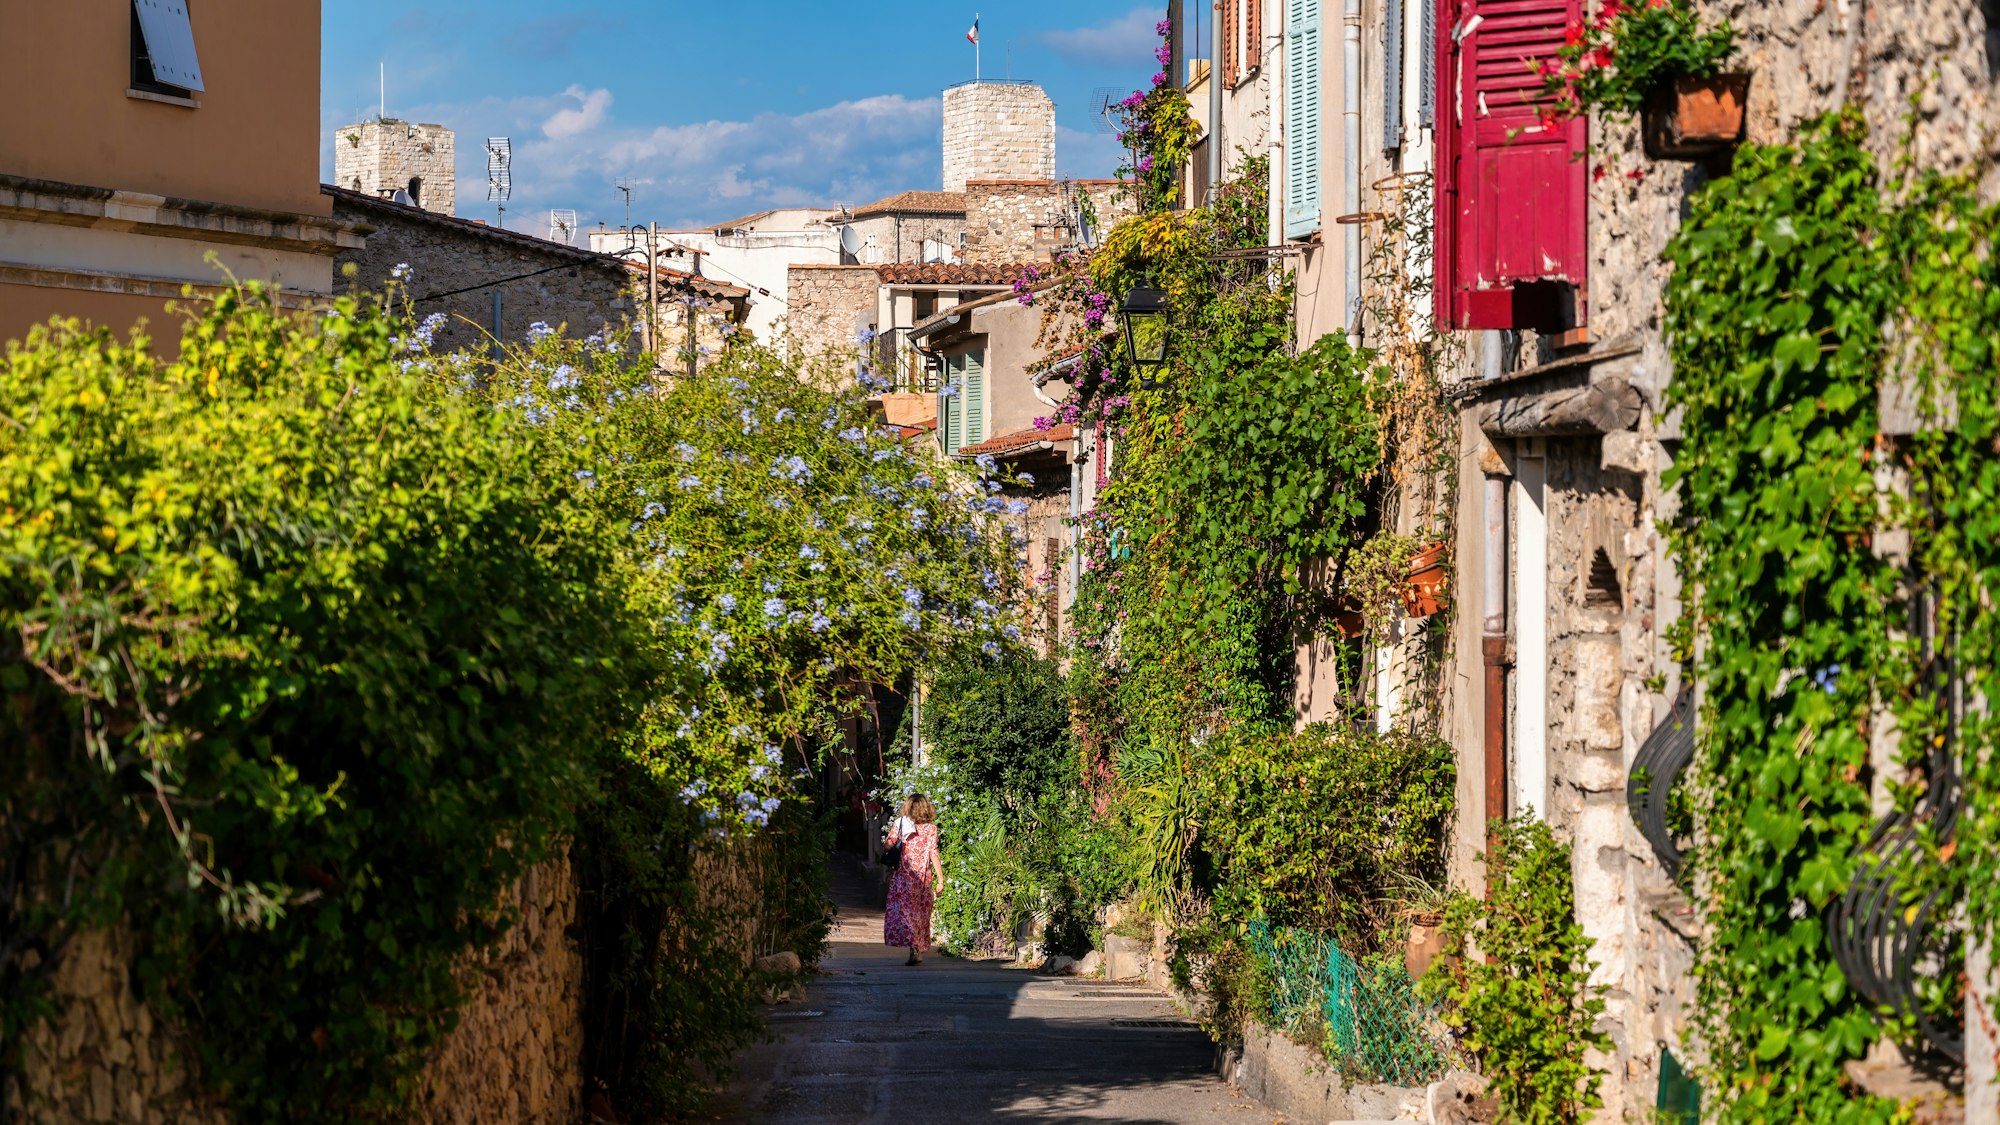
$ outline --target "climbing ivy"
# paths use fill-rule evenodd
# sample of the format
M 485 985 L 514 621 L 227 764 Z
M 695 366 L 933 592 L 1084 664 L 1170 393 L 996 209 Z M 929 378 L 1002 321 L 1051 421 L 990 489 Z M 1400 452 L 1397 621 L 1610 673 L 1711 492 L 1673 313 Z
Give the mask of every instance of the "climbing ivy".
M 1995 674 L 1994 626 L 1981 609 L 2000 574 L 1993 531 L 1994 212 L 1977 208 L 1970 186 L 1931 175 L 1884 186 L 1859 119 L 1847 114 L 1809 124 L 1794 144 L 1744 147 L 1732 175 L 1702 190 L 1667 256 L 1676 268 L 1667 293 L 1668 334 L 1676 369 L 1669 402 L 1684 409 L 1685 441 L 1666 480 L 1683 498 L 1670 535 L 1688 579 L 1687 609 L 1675 639 L 1705 688 L 1694 779 L 1699 825 L 1696 874 L 1707 931 L 1697 966 L 1701 1030 L 1722 1121 L 1890 1121 L 1894 1104 L 1853 1090 L 1842 1066 L 1898 1025 L 1855 995 L 1828 950 L 1827 913 L 1870 855 L 1871 782 L 1888 783 L 1907 809 L 1936 781 L 1924 768 L 1932 740 L 1952 733 L 1953 722 L 1924 684 L 1921 640 L 1909 627 L 1915 590 L 1940 590 L 1942 636 L 1980 688 Z M 1968 781 L 1961 845 L 1927 825 L 1902 887 L 1963 902 L 1968 879 L 1994 879 L 1991 720 L 1974 715 L 1956 733 Z M 1919 434 L 1885 438 L 1880 392 L 1886 382 L 1926 404 Z M 1874 777 L 1871 739 L 1898 731 L 1903 779 Z M 1963 1001 L 1949 960 L 1928 1003 L 1942 1012 Z M 1990 936 L 1994 909 L 1973 896 L 1972 923 Z

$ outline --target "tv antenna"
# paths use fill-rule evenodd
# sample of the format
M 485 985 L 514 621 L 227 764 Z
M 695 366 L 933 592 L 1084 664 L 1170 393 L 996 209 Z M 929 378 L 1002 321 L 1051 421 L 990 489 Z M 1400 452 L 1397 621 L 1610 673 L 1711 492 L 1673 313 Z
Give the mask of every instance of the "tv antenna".
M 552 209 L 550 213 L 550 225 L 549 240 L 567 244 L 572 243 L 577 222 L 577 212 L 572 209 Z
M 1120 95 L 1117 87 L 1098 87 L 1093 90 L 1090 103 L 1092 116 L 1097 118 L 1099 132 L 1106 134 L 1114 134 L 1118 132 L 1117 124 L 1113 117 Z
M 506 137 L 489 137 L 486 146 L 488 158 L 488 200 L 496 203 L 501 222 L 504 227 L 504 203 L 511 198 L 511 140 Z
M 617 189 L 623 194 L 625 207 L 625 221 L 624 226 L 628 231 L 631 226 L 631 204 L 633 187 L 637 185 L 631 180 L 622 178 L 616 182 Z

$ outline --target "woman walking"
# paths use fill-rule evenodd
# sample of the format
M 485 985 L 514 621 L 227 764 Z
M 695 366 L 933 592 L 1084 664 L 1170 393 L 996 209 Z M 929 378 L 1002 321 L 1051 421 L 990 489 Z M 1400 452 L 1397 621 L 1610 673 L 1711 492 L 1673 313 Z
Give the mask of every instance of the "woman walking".
M 931 922 L 936 890 L 943 880 L 934 807 L 927 797 L 919 793 L 907 799 L 892 827 L 888 842 L 892 848 L 900 844 L 900 859 L 891 875 L 884 921 L 884 941 L 887 946 L 909 948 L 908 965 L 919 965 L 930 946 Z

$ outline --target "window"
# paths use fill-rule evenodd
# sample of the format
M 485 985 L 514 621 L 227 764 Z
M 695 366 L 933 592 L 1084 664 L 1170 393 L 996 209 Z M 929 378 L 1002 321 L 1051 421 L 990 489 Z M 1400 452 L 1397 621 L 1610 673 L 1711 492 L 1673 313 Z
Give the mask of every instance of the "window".
M 1580 119 L 1544 126 L 1539 117 L 1540 83 L 1532 67 L 1562 46 L 1567 26 L 1582 18 L 1582 0 L 1454 0 L 1449 25 L 1439 28 L 1437 83 L 1442 90 L 1437 135 L 1437 315 L 1442 326 L 1458 329 L 1522 329 L 1559 332 L 1585 324 L 1587 179 L 1586 122 Z
M 187 0 L 133 0 L 131 27 L 131 85 L 133 89 L 184 97 L 205 89 L 196 52 Z
M 407 191 L 411 204 L 418 207 L 422 207 L 422 177 L 411 177 L 408 182 Z
M 1284 231 L 1286 239 L 1305 237 L 1320 229 L 1321 0 L 1285 0 L 1287 13 L 1284 107 L 1285 118 Z
M 1225 88 L 1233 88 L 1253 74 L 1261 62 L 1261 17 L 1264 0 L 1221 0 L 1220 4 L 1223 51 L 1222 75 Z

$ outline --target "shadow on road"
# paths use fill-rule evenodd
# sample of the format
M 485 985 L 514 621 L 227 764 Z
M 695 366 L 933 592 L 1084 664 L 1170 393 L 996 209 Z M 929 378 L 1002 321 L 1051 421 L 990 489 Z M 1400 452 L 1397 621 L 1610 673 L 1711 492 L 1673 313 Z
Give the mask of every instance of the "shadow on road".
M 738 1077 L 716 1107 L 720 1120 L 747 1122 L 885 1122 L 1072 1121 L 1154 1123 L 1271 1121 L 1272 1111 L 1237 1094 L 1213 1074 L 1214 1047 L 1198 1029 L 1144 1025 L 1181 1019 L 1162 996 L 1140 986 L 1044 976 L 996 962 L 960 961 L 934 953 L 919 967 L 904 966 L 905 950 L 882 947 L 879 893 L 850 857 L 836 858 L 833 892 L 841 908 L 823 975 L 809 985 L 807 1002 L 772 1008 L 774 1042 L 745 1052 Z

